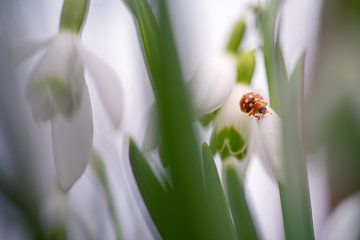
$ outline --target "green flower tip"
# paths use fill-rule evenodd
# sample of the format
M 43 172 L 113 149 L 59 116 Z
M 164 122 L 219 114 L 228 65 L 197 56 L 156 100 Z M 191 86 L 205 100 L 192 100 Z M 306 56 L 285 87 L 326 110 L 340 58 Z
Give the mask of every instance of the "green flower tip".
M 238 131 L 232 126 L 230 126 L 225 128 L 218 132 L 215 129 L 212 134 L 210 142 L 210 147 L 211 151 L 214 155 L 219 152 L 222 160 L 226 160 L 228 157 L 232 156 L 239 160 L 243 160 L 247 153 L 247 145 L 245 141 Z
M 245 33 L 246 29 L 246 24 L 244 20 L 239 20 L 234 26 L 228 42 L 227 47 L 227 51 L 231 53 L 236 53 L 241 43 Z
M 87 13 L 89 2 L 89 0 L 64 0 L 61 16 L 60 23 L 60 29 L 63 30 L 71 31 L 72 32 L 79 33 L 82 27 Z
M 249 50 L 251 51 L 243 52 L 237 54 L 237 83 L 239 83 L 250 84 L 252 79 L 255 68 L 256 62 L 256 54 L 255 50 Z
M 27 99 L 31 104 L 33 112 L 35 119 L 45 121 L 52 119 L 58 112 L 65 117 L 70 118 L 79 107 L 79 99 L 81 99 L 80 95 L 78 100 L 74 99 L 71 89 L 65 83 L 55 76 L 50 76 L 48 77 L 29 82 L 27 92 Z

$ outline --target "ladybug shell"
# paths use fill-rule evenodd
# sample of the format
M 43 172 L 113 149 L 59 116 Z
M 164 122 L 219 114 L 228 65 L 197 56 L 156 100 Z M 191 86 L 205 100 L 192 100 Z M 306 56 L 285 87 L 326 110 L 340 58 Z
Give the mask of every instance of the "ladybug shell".
M 256 102 L 263 100 L 263 97 L 257 93 L 253 92 L 249 92 L 249 93 L 244 94 L 241 100 L 240 101 L 240 107 L 242 112 L 249 113 L 253 108 Z

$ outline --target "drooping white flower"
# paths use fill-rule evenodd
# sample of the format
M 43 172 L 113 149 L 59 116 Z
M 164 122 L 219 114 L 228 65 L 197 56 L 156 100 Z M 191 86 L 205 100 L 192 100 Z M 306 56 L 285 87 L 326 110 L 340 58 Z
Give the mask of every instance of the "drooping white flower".
M 239 102 L 243 95 L 251 90 L 249 86 L 244 84 L 236 84 L 228 98 L 223 105 L 218 111 L 214 120 L 214 128 L 211 139 L 210 146 L 213 153 L 214 154 L 218 152 L 223 160 L 227 160 L 229 159 L 232 161 L 237 160 L 240 164 L 240 169 L 243 174 L 245 171 L 249 156 L 251 140 L 251 127 L 252 129 L 251 119 L 244 113 L 240 111 Z
M 88 69 L 104 107 L 108 113 L 112 123 L 116 128 L 120 125 L 123 106 L 122 89 L 118 78 L 113 70 L 99 58 L 82 46 L 78 33 L 69 31 L 60 31 L 58 35 L 49 40 L 36 43 L 26 44 L 23 57 L 27 57 L 41 49 L 45 49 L 45 53 L 36 66 L 33 72 L 32 77 L 28 85 L 27 98 L 31 103 L 34 119 L 38 121 L 51 120 L 53 152 L 59 183 L 64 190 L 68 190 L 72 185 L 83 173 L 89 161 L 92 147 L 93 127 L 91 104 L 83 70 Z

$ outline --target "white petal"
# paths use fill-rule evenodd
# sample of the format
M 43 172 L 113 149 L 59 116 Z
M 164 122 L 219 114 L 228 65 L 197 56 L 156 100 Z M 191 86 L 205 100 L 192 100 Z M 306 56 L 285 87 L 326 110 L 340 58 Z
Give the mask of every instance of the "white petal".
M 265 117 L 257 121 L 259 128 L 261 136 L 260 137 L 263 147 L 265 154 L 266 161 L 265 165 L 270 167 L 270 169 L 277 180 L 283 183 L 285 182 L 285 173 L 283 155 L 283 146 L 282 125 L 282 121 L 278 115 L 270 108 L 268 106 L 268 110 L 272 113 L 265 116 Z
M 49 39 L 39 40 L 31 40 L 16 44 L 15 45 L 11 47 L 11 51 L 14 64 L 19 64 L 27 59 L 37 52 L 43 49 L 45 50 L 53 39 L 54 38 L 47 38 Z
M 71 115 L 79 106 L 83 89 L 84 80 L 83 77 L 83 68 L 75 51 L 75 44 L 77 37 L 77 35 L 65 32 L 60 32 L 49 45 L 48 49 L 35 68 L 32 75 L 32 79 L 29 83 L 28 99 L 33 103 L 33 113 L 41 115 L 39 116 L 33 116 L 37 119 L 43 119 L 52 118 L 54 114 L 61 112 L 62 114 Z
M 78 47 L 78 51 L 81 58 L 85 65 L 88 69 L 96 85 L 98 93 L 106 110 L 107 111 L 114 126 L 115 127 L 119 127 L 122 119 L 123 109 L 123 90 L 120 82 L 116 74 L 112 68 L 98 57 L 92 53 L 87 50 L 79 44 Z
M 217 58 L 209 59 L 201 65 L 195 73 L 190 83 L 190 90 L 195 106 L 196 113 L 200 116 L 214 111 L 220 107 L 229 96 L 235 84 L 236 80 L 236 60 L 234 56 L 230 55 L 224 55 Z
M 61 117 L 57 118 L 52 121 L 52 136 L 53 152 L 59 183 L 63 190 L 67 191 L 82 174 L 84 171 L 89 161 L 91 156 L 93 133 L 93 129 L 92 114 L 89 96 L 86 86 L 85 85 L 80 108 L 78 113 L 69 119 Z
M 348 197 L 344 200 L 337 206 L 335 210 L 330 216 L 326 222 L 324 227 L 324 231 L 322 235 L 324 237 L 321 239 L 332 240 L 343 239 L 352 240 L 356 240 L 360 239 L 360 232 L 359 228 L 360 224 L 360 193 L 358 192 Z
M 77 35 L 71 33 L 65 32 L 60 32 L 48 45 L 48 50 L 38 64 L 34 71 L 33 78 L 37 78 L 41 76 L 48 75 L 55 75 L 62 79 L 67 79 L 67 74 L 72 65 L 76 60 L 75 44 L 77 37 Z
M 144 152 L 148 152 L 158 147 L 159 144 L 158 139 L 158 125 L 155 105 L 152 105 L 148 111 L 146 119 L 146 126 L 144 139 L 143 144 L 143 150 Z
M 243 138 L 248 139 L 250 138 L 251 119 L 246 114 L 241 111 L 239 103 L 243 95 L 251 90 L 248 85 L 240 84 L 236 84 L 227 100 L 220 109 L 216 117 L 215 122 L 215 130 L 219 131 L 224 128 L 229 126 L 233 126 L 236 128 Z

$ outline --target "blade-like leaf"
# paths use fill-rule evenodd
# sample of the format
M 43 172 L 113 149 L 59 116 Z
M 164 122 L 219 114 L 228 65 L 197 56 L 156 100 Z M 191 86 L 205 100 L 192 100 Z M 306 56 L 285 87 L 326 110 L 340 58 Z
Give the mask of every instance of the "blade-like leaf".
M 301 115 L 303 106 L 303 102 L 304 98 L 303 99 L 304 93 L 304 71 L 305 53 L 300 56 L 290 77 L 289 87 L 290 95 L 291 97 L 292 95 L 292 103 L 291 105 L 295 107 L 296 105 L 297 113 L 297 118 L 301 120 Z
M 129 152 L 131 167 L 141 194 L 149 212 L 161 236 L 165 239 L 184 239 L 186 232 L 181 231 L 183 230 L 179 216 L 175 212 L 174 206 L 170 190 L 166 191 L 154 174 L 142 153 L 138 149 L 134 141 L 130 140 Z
M 160 31 L 155 17 L 149 4 L 146 0 L 124 0 L 125 4 L 127 5 L 134 16 L 137 27 L 139 38 L 143 52 L 148 71 L 150 75 L 150 79 L 152 83 L 155 96 L 157 94 L 156 89 L 154 86 L 154 80 L 159 78 L 159 74 L 161 70 L 160 65 L 160 47 L 159 43 L 160 37 Z
M 147 0 L 128 0 L 127 3 L 134 15 L 137 23 L 139 35 L 150 74 L 151 81 L 155 96 L 158 110 L 160 144 L 162 147 L 162 157 L 169 165 L 174 191 L 171 205 L 174 205 L 180 218 L 184 219 L 182 232 L 186 232 L 187 238 L 196 239 L 217 239 L 212 233 L 213 226 L 211 223 L 213 220 L 208 217 L 209 208 L 207 202 L 203 164 L 196 135 L 193 128 L 193 123 L 195 118 L 191 107 L 184 82 L 169 18 L 166 3 L 168 2 L 160 0 L 160 18 L 158 26 Z
M 220 180 L 211 151 L 208 145 L 204 144 L 202 149 L 203 153 L 204 169 L 205 173 L 206 189 L 206 194 L 209 212 L 208 213 L 209 219 L 213 225 L 213 227 L 209 229 L 214 239 L 236 239 L 236 234 L 229 210 L 229 209 Z
M 279 98 L 278 100 L 279 91 L 277 87 L 277 66 L 275 56 L 275 49 L 274 51 L 275 42 L 274 35 L 276 20 L 277 13 L 280 6 L 283 1 L 281 0 L 271 0 L 265 7 L 258 10 L 257 16 L 257 20 L 262 34 L 263 40 L 263 50 L 265 67 L 269 90 L 271 107 L 277 112 L 279 113 Z
M 243 183 L 241 179 L 238 175 L 235 166 L 230 162 L 224 163 L 225 171 L 225 183 L 227 196 L 230 206 L 237 233 L 239 239 L 249 240 L 254 239 L 259 239 L 254 222 L 253 222 L 251 214 L 247 204 Z
M 283 114 L 284 153 L 285 159 L 286 184 L 279 184 L 286 238 L 289 239 L 314 239 L 314 235 L 310 200 L 308 182 L 306 162 L 302 141 L 300 107 L 303 94 L 303 63 L 304 57 L 302 56 L 296 65 L 290 80 L 289 87 L 289 93 L 285 101 L 281 101 L 281 109 L 284 109 Z

